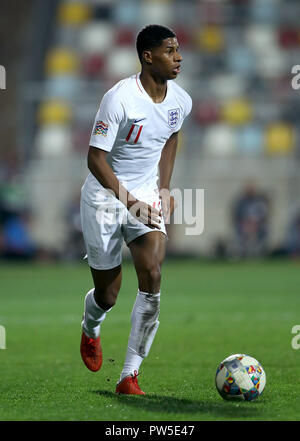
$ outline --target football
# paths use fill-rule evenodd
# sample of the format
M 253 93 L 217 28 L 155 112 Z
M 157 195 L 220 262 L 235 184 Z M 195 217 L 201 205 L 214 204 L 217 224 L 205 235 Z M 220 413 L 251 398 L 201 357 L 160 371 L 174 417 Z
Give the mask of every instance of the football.
M 260 363 L 254 358 L 245 354 L 235 354 L 228 357 L 221 362 L 217 370 L 215 380 L 216 387 L 223 399 L 230 400 L 242 400 L 251 401 L 258 398 L 262 393 L 265 387 L 266 381 L 266 375 L 264 370 Z

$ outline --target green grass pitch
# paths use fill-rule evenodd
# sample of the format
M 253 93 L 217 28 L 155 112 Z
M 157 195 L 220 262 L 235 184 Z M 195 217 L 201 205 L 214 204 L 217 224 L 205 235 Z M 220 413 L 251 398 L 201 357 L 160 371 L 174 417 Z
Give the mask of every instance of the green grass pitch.
M 16 265 L 0 264 L 0 324 L 6 328 L 6 349 L 0 350 L 1 393 L 0 398 L 0 420 L 60 420 L 153 421 L 158 420 L 183 421 L 224 420 L 300 420 L 300 351 L 292 348 L 292 327 L 300 324 L 300 279 L 299 262 L 264 261 L 236 263 L 205 263 L 196 260 L 176 261 L 166 260 L 163 269 L 160 326 L 150 353 L 141 366 L 139 382 L 147 396 L 117 396 L 114 391 L 124 360 L 130 328 L 130 315 L 137 291 L 137 282 L 132 262 L 123 264 L 123 282 L 117 305 L 108 315 L 102 326 L 102 337 L 104 361 L 101 371 L 94 373 L 88 371 L 81 360 L 79 350 L 84 294 L 92 286 L 88 265 Z M 266 370 L 267 382 L 263 395 L 255 402 L 225 402 L 217 393 L 214 382 L 216 368 L 221 360 L 234 353 L 246 353 L 258 359 Z

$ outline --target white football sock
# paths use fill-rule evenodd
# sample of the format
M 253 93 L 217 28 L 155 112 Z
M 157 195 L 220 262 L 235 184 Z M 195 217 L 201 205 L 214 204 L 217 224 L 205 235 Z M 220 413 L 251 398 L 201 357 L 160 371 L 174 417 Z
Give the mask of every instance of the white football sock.
M 136 371 L 138 372 L 142 361 L 148 354 L 158 328 L 159 324 L 158 318 L 160 309 L 160 292 L 153 294 L 138 291 L 138 292 L 131 316 L 131 322 L 132 324 L 124 366 L 120 378 L 120 380 Z
M 87 336 L 91 338 L 96 339 L 100 334 L 100 326 L 106 316 L 106 314 L 111 308 L 108 310 L 102 310 L 96 302 L 94 298 L 94 289 L 91 289 L 86 295 L 84 303 L 84 312 L 82 324 L 82 329 Z

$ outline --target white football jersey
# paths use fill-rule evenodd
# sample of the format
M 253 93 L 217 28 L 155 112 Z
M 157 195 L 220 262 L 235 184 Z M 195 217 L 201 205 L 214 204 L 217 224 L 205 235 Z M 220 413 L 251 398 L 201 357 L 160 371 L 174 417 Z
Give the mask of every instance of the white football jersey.
M 172 134 L 179 131 L 185 118 L 191 112 L 192 101 L 188 93 L 173 81 L 168 81 L 166 97 L 161 103 L 155 103 L 144 89 L 139 78 L 140 74 L 136 74 L 119 82 L 104 95 L 96 115 L 90 140 L 90 146 L 96 147 L 108 152 L 107 160 L 117 178 L 127 190 L 131 192 L 135 189 L 147 188 L 149 190 L 156 188 L 158 176 L 158 167 L 163 147 Z M 95 193 L 99 188 L 103 188 L 96 178 L 90 173 L 87 178 L 84 186 L 87 193 Z

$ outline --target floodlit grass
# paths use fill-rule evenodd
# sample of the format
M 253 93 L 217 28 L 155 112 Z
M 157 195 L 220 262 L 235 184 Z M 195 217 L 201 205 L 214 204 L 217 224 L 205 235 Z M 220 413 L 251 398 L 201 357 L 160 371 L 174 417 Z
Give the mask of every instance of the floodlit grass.
M 204 263 L 196 260 L 166 261 L 163 271 L 160 326 L 148 358 L 141 365 L 139 382 L 147 396 L 118 396 L 114 392 L 124 360 L 130 328 L 130 315 L 137 291 L 136 276 L 131 262 L 123 265 L 123 282 L 117 305 L 108 314 L 102 326 L 102 337 L 104 361 L 102 369 L 96 373 L 89 372 L 81 360 L 79 350 L 84 295 L 92 284 L 87 265 L 16 265 L 0 264 L 0 324 L 6 328 L 6 349 L 0 351 L 1 394 L 0 399 L 0 420 L 77 420 L 136 421 L 169 420 L 173 421 L 204 420 L 300 420 L 300 350 L 291 349 L 292 327 L 300 322 L 300 278 L 299 263 L 292 262 Z M 263 395 L 255 402 L 225 402 L 217 393 L 214 383 L 216 368 L 221 360 L 234 353 L 246 353 L 258 359 L 266 371 L 267 383 Z

